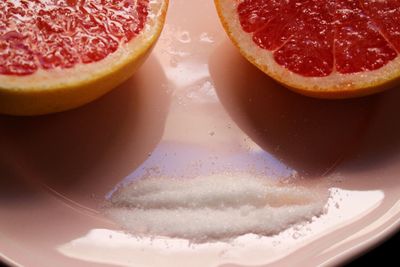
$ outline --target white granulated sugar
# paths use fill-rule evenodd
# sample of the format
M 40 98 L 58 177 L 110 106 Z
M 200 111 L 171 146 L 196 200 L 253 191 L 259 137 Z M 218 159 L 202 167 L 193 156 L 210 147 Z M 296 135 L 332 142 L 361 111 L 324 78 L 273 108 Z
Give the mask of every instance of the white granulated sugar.
M 138 235 L 145 235 L 164 236 L 189 239 L 195 241 L 219 240 L 232 238 L 249 233 L 264 235 L 271 235 L 276 234 L 292 225 L 309 220 L 313 217 L 322 213 L 326 199 L 312 191 L 303 187 L 272 184 L 262 179 L 243 175 L 231 176 L 215 175 L 190 179 L 150 178 L 137 180 L 115 192 L 107 206 L 106 213 L 127 230 Z

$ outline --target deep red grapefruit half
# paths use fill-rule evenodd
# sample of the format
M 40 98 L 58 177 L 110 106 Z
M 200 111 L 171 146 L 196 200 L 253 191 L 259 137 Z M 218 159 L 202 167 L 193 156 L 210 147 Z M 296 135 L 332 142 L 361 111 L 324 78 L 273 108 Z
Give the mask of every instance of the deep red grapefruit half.
M 225 29 L 232 40 L 247 59 L 267 74 L 287 87 L 306 95 L 324 98 L 342 98 L 366 95 L 381 91 L 400 83 L 400 1 L 396 0 L 215 0 L 219 16 Z
M 143 61 L 161 32 L 169 0 L 1 0 L 0 8 L 0 113 L 19 115 L 35 115 L 61 111 L 80 106 L 101 96 L 132 75 Z

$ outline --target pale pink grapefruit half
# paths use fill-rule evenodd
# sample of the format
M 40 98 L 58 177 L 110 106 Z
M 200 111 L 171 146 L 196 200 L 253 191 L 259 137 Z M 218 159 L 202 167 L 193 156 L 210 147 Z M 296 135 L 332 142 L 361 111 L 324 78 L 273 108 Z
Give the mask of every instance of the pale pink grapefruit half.
M 0 113 L 16 115 L 36 115 L 63 111 L 83 105 L 101 96 L 131 76 L 143 62 L 157 39 L 162 29 L 169 0 L 1 0 L 0 8 Z
M 400 1 L 395 0 L 245 0 L 215 0 L 217 11 L 224 27 L 230 38 L 248 60 L 268 75 L 287 87 L 302 94 L 322 98 L 346 98 L 366 95 L 381 91 L 399 84 L 400 74 Z

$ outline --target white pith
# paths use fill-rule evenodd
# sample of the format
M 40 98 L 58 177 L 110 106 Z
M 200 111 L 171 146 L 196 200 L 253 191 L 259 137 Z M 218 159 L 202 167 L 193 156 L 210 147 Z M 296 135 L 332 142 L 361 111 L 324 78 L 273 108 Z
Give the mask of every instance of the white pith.
M 116 51 L 105 58 L 97 62 L 86 64 L 81 63 L 76 65 L 72 68 L 66 69 L 57 68 L 48 70 L 39 69 L 33 74 L 24 76 L 10 75 L 0 75 L 0 88 L 7 89 L 14 91 L 38 90 L 42 91 L 47 90 L 53 90 L 56 88 L 64 88 L 80 84 L 84 84 L 111 73 L 116 70 L 122 67 L 145 50 L 144 48 L 151 45 L 152 41 L 160 30 L 162 26 L 163 22 L 159 19 L 167 4 L 165 0 L 151 0 L 149 3 L 149 14 L 144 28 L 138 35 L 129 42 L 121 45 Z
M 296 88 L 302 90 L 309 91 L 342 91 L 353 90 L 359 88 L 365 88 L 374 86 L 378 86 L 396 78 L 400 75 L 400 57 L 397 57 L 384 66 L 377 70 L 348 74 L 342 74 L 336 71 L 325 77 L 306 77 L 293 72 L 276 63 L 273 57 L 273 52 L 261 48 L 254 43 L 252 39 L 252 34 L 246 32 L 242 29 L 237 11 L 237 7 L 244 0 L 217 0 L 216 2 L 220 10 L 219 14 L 225 25 L 230 36 L 247 58 L 270 76 L 290 87 Z

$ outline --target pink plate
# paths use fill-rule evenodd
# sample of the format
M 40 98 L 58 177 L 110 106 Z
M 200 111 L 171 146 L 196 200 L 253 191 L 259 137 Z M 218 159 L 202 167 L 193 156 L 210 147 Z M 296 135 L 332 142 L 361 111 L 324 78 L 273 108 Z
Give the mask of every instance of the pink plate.
M 337 265 L 365 251 L 398 230 L 400 221 L 400 123 L 400 90 L 394 90 L 367 98 L 338 101 L 326 101 L 307 98 L 290 92 L 268 78 L 242 58 L 227 38 L 218 19 L 212 1 L 174 0 L 170 3 L 167 23 L 161 37 L 150 58 L 134 77 L 106 96 L 91 104 L 69 112 L 30 118 L 0 116 L 0 258 L 11 265 L 37 267 L 94 266 L 294 266 Z M 172 171 L 182 176 L 195 174 L 192 162 L 207 162 L 200 171 L 206 175 L 219 168 L 227 171 L 262 172 L 275 179 L 290 180 L 328 190 L 331 194 L 326 213 L 310 222 L 293 227 L 275 236 L 265 237 L 243 236 L 229 244 L 222 242 L 191 244 L 184 240 L 163 238 L 136 238 L 123 232 L 118 225 L 103 215 L 101 207 L 109 193 L 135 170 L 147 168 L 167 174 Z

